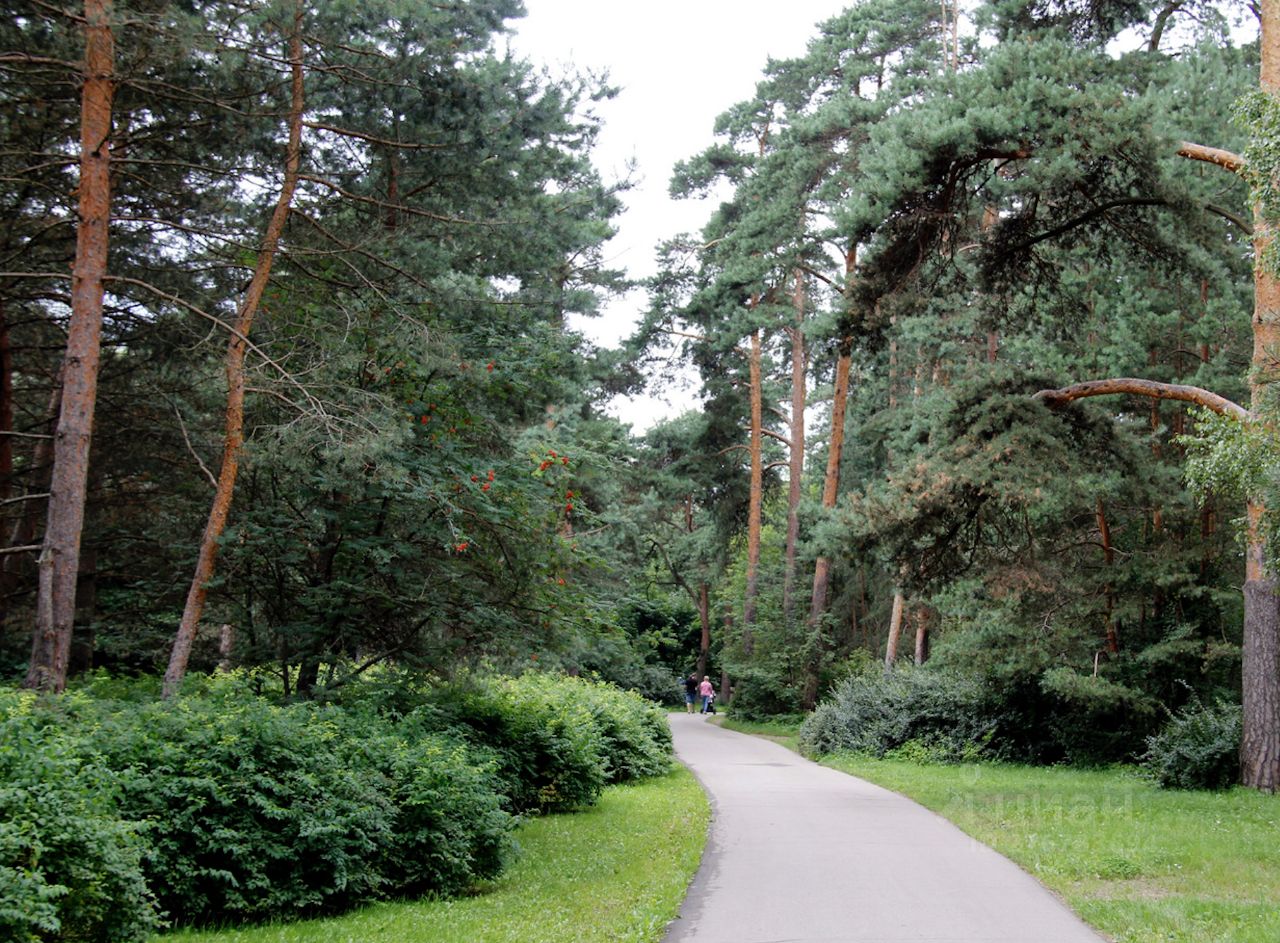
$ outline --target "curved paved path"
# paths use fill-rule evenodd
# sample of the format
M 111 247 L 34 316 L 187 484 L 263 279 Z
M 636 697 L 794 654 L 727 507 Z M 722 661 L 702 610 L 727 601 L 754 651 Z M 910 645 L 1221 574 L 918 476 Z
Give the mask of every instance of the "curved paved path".
M 668 930 L 665 943 L 980 943 L 1100 943 L 1101 938 L 1024 871 L 933 813 L 892 792 L 809 761 L 770 741 L 721 729 L 699 715 L 671 715 L 677 757 L 695 773 L 712 800 L 713 818 L 708 847 L 680 914 Z

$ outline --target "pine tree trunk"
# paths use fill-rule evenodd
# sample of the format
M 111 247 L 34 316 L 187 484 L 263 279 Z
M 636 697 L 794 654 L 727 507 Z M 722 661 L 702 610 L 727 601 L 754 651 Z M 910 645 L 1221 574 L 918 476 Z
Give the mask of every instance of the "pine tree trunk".
M 1280 604 L 1275 577 L 1267 571 L 1262 523 L 1265 509 L 1257 502 L 1248 504 L 1242 681 L 1243 691 L 1243 732 L 1241 748 L 1242 784 L 1272 793 L 1280 787 Z M 1272 273 L 1267 253 L 1275 235 L 1260 200 L 1254 211 L 1254 273 L 1255 279 L 1254 344 L 1250 377 L 1251 408 L 1256 416 L 1264 410 L 1267 391 L 1277 379 L 1275 357 L 1280 348 L 1280 282 Z M 1265 0 L 1262 4 L 1261 62 L 1260 85 L 1263 92 L 1272 96 L 1280 94 L 1280 0 Z
M 0 502 L 6 501 L 11 497 L 13 482 L 13 409 L 12 356 L 9 330 L 5 310 L 4 301 L 0 297 Z
M 699 584 L 698 600 L 697 604 L 701 630 L 700 635 L 699 655 L 697 661 L 697 672 L 700 677 L 706 674 L 711 639 L 709 585 L 705 581 Z
M 838 495 L 839 475 L 843 449 L 845 420 L 851 361 L 851 352 L 842 345 L 836 368 L 831 420 L 830 440 L 822 496 L 822 506 L 829 510 L 835 507 Z M 826 611 L 829 589 L 831 562 L 830 558 L 823 556 L 816 559 L 809 620 L 813 626 Z
M 822 506 L 829 510 L 835 507 L 838 491 L 840 467 L 843 449 L 845 419 L 851 360 L 851 347 L 842 344 L 836 367 L 832 406 L 830 439 L 822 495 Z M 822 618 L 826 611 L 830 584 L 831 558 L 820 555 L 815 562 L 808 626 L 813 651 L 806 667 L 804 688 L 802 694 L 802 708 L 812 710 L 816 705 L 820 680 L 819 675 L 820 668 L 818 656 L 820 641 L 818 637 Z M 852 616 L 855 629 L 857 624 L 857 607 L 856 602 Z
M 751 424 L 749 452 L 750 456 L 750 475 L 748 521 L 748 553 L 743 615 L 742 642 L 744 653 L 750 655 L 754 648 L 752 636 L 756 618 L 762 518 L 763 475 L 762 452 L 762 431 L 763 423 L 761 362 L 762 358 L 760 330 L 755 330 L 751 336 L 750 369 L 750 394 Z
M 929 654 L 930 629 L 932 613 L 927 607 L 919 607 L 916 611 L 915 618 L 916 630 L 914 656 L 914 663 L 918 666 L 922 665 L 927 661 Z
M 884 669 L 886 673 L 891 672 L 896 662 L 904 611 L 904 596 L 901 590 L 896 590 L 894 596 L 884 661 Z
M 805 290 L 802 272 L 795 275 L 795 323 L 790 331 L 792 344 L 792 387 L 789 459 L 788 516 L 785 553 L 786 559 L 783 593 L 784 618 L 788 626 L 792 622 L 795 604 L 794 598 L 800 525 L 799 510 L 802 495 L 805 449 L 805 423 L 807 356 L 803 331 L 805 300 Z
M 1119 653 L 1118 636 L 1114 620 L 1114 606 L 1115 596 L 1112 578 L 1114 570 L 1114 552 L 1107 518 L 1101 496 L 1096 501 L 1096 518 L 1107 572 L 1107 576 L 1104 589 L 1106 602 L 1106 610 L 1104 626 L 1107 650 L 1112 655 Z
M 110 210 L 110 139 L 114 90 L 114 43 L 111 0 L 84 0 L 85 52 L 83 74 L 78 224 L 72 275 L 71 316 L 64 360 L 61 411 L 53 448 L 53 469 L 45 535 L 39 561 L 37 607 L 31 656 L 25 687 L 60 692 L 65 686 L 75 611 L 75 594 L 87 488 L 89 457 L 97 389 L 104 288 L 108 257 Z
M 302 35 L 303 3 L 297 0 L 289 44 L 289 57 L 291 65 L 291 101 L 288 119 L 288 140 L 282 188 L 265 233 L 256 268 L 238 312 L 233 336 L 229 339 L 225 367 L 228 391 L 226 404 L 223 458 L 213 501 L 202 538 L 197 564 L 162 686 L 165 697 L 176 695 L 184 676 L 206 599 L 208 584 L 214 575 L 219 542 L 229 514 L 243 443 L 244 405 L 246 388 L 244 364 L 248 336 L 268 282 L 278 246 L 284 230 L 298 177 L 301 160 L 301 132 L 304 107 L 303 90 L 303 44 Z

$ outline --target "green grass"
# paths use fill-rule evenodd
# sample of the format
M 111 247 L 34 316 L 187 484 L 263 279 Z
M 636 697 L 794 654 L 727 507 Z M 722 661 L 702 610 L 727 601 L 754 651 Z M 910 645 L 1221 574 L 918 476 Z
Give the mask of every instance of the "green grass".
M 718 716 L 711 720 L 726 729 L 758 736 L 777 742 L 796 752 L 799 752 L 798 735 L 801 719 L 792 721 L 782 720 L 759 722 L 734 719 L 731 715 Z
M 596 807 L 584 812 L 529 819 L 517 833 L 522 857 L 508 872 L 470 897 L 374 905 L 338 918 L 208 932 L 179 932 L 160 937 L 161 943 L 481 943 L 563 943 L 570 940 L 585 943 L 657 943 L 682 900 L 703 850 L 709 817 L 707 800 L 691 775 L 681 766 L 670 774 L 633 785 L 609 787 Z
M 949 819 L 966 832 L 1014 860 L 1063 897 L 1082 918 L 1120 943 L 1274 943 L 1280 939 L 1280 798 L 1242 789 L 1221 793 L 1161 790 L 1128 770 L 1076 770 L 995 764 L 927 765 L 838 755 L 823 762 L 908 796 Z

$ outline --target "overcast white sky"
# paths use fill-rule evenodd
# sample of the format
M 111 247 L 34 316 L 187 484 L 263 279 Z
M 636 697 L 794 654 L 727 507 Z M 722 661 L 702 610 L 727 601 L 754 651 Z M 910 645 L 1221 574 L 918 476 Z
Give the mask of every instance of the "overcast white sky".
M 607 70 L 612 83 L 622 89 L 617 98 L 599 107 L 605 123 L 595 160 L 607 180 L 623 176 L 629 159 L 637 164 L 638 185 L 626 195 L 627 210 L 618 221 L 619 233 L 608 246 L 609 263 L 639 278 L 654 272 L 654 249 L 663 238 L 700 228 L 713 207 L 666 197 L 673 164 L 711 145 L 714 119 L 731 105 L 752 96 L 767 59 L 801 55 L 816 26 L 856 0 L 641 0 L 624 4 L 613 0 L 524 0 L 529 16 L 514 22 L 513 48 L 535 63 Z M 601 318 L 575 326 L 602 345 L 612 345 L 630 332 L 645 298 L 639 295 L 609 308 Z M 617 402 L 615 413 L 641 430 L 660 414 L 679 411 L 658 401 Z M 690 394 L 673 394 L 682 409 L 690 406 Z

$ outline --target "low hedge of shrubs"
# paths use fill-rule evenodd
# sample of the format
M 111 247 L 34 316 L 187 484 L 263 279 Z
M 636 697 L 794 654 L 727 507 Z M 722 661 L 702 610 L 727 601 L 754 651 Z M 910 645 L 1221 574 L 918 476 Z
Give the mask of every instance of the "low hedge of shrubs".
M 111 683 L 106 698 L 88 690 L 49 699 L 0 689 L 0 938 L 28 943 L 57 940 L 141 941 L 159 925 L 277 919 L 337 911 L 370 899 L 460 891 L 500 872 L 513 853 L 512 830 L 520 813 L 581 808 L 594 802 L 604 784 L 663 772 L 670 766 L 670 739 L 662 713 L 635 695 L 580 679 L 531 675 L 440 683 L 398 677 L 348 687 L 334 703 L 278 704 L 253 693 L 252 678 L 222 678 L 172 703 L 157 702 Z
M 804 752 L 820 754 L 848 751 L 881 757 L 910 743 L 913 750 L 927 752 L 932 759 L 952 760 L 976 758 L 987 751 L 998 724 L 979 682 L 949 672 L 903 667 L 887 674 L 873 668 L 847 677 L 802 725 L 798 739 Z

